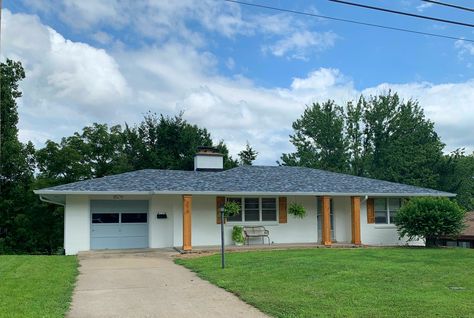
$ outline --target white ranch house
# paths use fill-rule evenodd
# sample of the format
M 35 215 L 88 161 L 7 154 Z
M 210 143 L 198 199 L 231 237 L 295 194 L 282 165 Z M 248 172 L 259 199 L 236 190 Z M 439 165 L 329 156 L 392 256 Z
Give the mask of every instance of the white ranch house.
M 220 221 L 219 210 L 226 200 L 236 200 L 242 207 L 240 215 L 229 218 L 225 224 L 226 243 L 232 244 L 231 232 L 234 225 L 263 225 L 268 230 L 271 243 L 316 243 L 328 246 L 335 242 L 370 245 L 397 245 L 406 244 L 405 239 L 399 239 L 393 219 L 403 199 L 418 196 L 454 196 L 454 194 L 401 184 L 307 168 L 280 166 L 244 166 L 223 171 L 223 157 L 210 148 L 202 148 L 195 156 L 195 171 L 157 170 L 141 170 L 67 184 L 34 191 L 44 201 L 65 206 L 64 242 L 65 253 L 71 255 L 83 251 L 100 249 L 149 248 L 175 247 L 191 251 L 193 247 L 218 245 L 220 241 Z M 298 202 L 305 207 L 307 214 L 302 220 L 286 213 L 291 202 Z

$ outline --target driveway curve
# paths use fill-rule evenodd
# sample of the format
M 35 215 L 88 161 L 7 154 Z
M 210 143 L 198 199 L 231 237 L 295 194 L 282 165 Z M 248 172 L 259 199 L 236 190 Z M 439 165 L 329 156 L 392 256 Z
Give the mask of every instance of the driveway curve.
M 167 250 L 152 250 L 154 251 L 94 252 L 84 253 L 79 255 L 80 266 L 78 280 L 73 295 L 72 305 L 67 316 L 71 318 L 114 317 L 204 317 L 208 318 L 217 317 L 268 317 L 257 309 L 245 303 L 232 294 L 201 279 L 194 273 L 181 266 L 174 264 L 172 257 L 176 252 Z

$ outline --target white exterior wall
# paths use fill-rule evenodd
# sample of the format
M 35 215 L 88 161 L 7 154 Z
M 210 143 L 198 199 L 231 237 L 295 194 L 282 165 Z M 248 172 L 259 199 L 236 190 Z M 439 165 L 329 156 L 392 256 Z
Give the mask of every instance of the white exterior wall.
M 405 238 L 400 239 L 397 230 L 396 226 L 393 224 L 367 224 L 367 201 L 363 199 L 361 201 L 360 221 L 361 219 L 361 240 L 363 244 L 370 245 L 388 246 L 401 245 L 424 245 L 424 240 L 412 241 L 408 242 Z
M 291 196 L 287 198 L 288 207 L 293 202 L 302 204 L 306 210 L 307 214 L 303 219 L 294 217 L 294 216 L 288 213 L 287 219 L 287 223 L 280 224 L 276 222 L 269 226 L 265 225 L 269 232 L 271 241 L 275 243 L 316 243 L 318 238 L 317 227 L 317 221 L 316 214 L 317 210 L 316 197 L 304 196 Z
M 149 248 L 182 247 L 182 195 L 155 195 L 153 196 L 123 196 L 123 200 L 137 199 L 150 201 L 149 220 Z M 229 222 L 224 225 L 226 245 L 233 244 L 231 237 L 233 225 L 263 225 L 270 231 L 270 240 L 274 243 L 316 243 L 318 238 L 317 225 L 317 204 L 316 197 L 310 196 L 288 196 L 288 205 L 294 202 L 300 203 L 307 209 L 307 216 L 302 219 L 296 218 L 288 213 L 288 222 L 282 225 L 277 222 Z M 113 199 L 113 196 L 96 196 L 92 197 L 75 195 L 66 197 L 64 231 L 64 247 L 67 255 L 76 254 L 80 251 L 90 250 L 90 199 Z M 192 245 L 196 247 L 220 244 L 220 224 L 216 224 L 215 196 L 193 195 L 192 200 Z M 406 244 L 406 240 L 399 240 L 397 231 L 394 225 L 367 224 L 367 215 L 366 200 L 361 198 L 361 239 L 363 244 L 372 245 L 401 245 Z M 351 228 L 350 197 L 333 197 L 334 208 L 335 240 L 342 243 L 351 241 Z M 167 213 L 167 219 L 157 219 L 157 213 Z M 409 243 L 418 245 L 423 244 L 423 241 Z
M 90 249 L 90 215 L 89 211 L 90 209 L 89 198 L 86 196 L 67 196 L 64 211 L 64 247 L 66 255 L 74 255 L 81 251 L 86 251 Z
M 174 246 L 174 226 L 175 220 L 174 205 L 178 200 L 178 196 L 166 195 L 162 196 L 153 196 L 150 201 L 149 222 L 149 246 L 152 248 L 158 248 Z M 161 214 L 166 213 L 167 217 L 166 219 L 157 219 L 157 213 Z

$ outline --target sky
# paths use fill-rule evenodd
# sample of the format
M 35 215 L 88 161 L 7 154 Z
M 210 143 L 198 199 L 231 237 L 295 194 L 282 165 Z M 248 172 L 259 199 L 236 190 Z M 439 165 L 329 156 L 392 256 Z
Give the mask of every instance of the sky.
M 20 84 L 24 95 L 19 101 L 19 136 L 22 141 L 30 140 L 38 147 L 42 147 L 47 139 L 57 141 L 95 122 L 111 124 L 137 124 L 147 112 L 173 116 L 183 111 L 186 121 L 208 129 L 216 143 L 223 138 L 234 157 L 249 142 L 259 154 L 255 163 L 274 165 L 281 155 L 295 150 L 289 141 L 292 122 L 299 118 L 307 105 L 331 99 L 342 105 L 361 96 L 385 93 L 390 89 L 399 93 L 405 99 L 417 99 L 446 146 L 445 152 L 464 147 L 468 153 L 474 151 L 474 43 L 400 32 L 230 3 L 222 0 L 129 0 L 56 0 L 4 0 L 1 25 L 1 60 L 8 58 L 21 61 L 26 71 L 26 79 Z M 452 36 L 462 39 L 474 39 L 474 28 L 368 10 L 323 0 L 301 1 L 247 0 L 253 3 L 322 15 Z M 352 0 L 360 3 L 474 24 L 474 13 L 432 4 L 419 0 Z M 451 3 L 473 7 L 470 0 L 445 0 Z

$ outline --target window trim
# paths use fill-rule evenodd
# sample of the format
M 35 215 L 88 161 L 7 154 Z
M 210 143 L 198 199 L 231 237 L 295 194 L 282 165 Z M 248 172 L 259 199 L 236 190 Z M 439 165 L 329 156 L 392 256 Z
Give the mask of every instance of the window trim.
M 279 222 L 278 218 L 279 214 L 279 206 L 278 202 L 279 198 L 274 196 L 225 196 L 225 203 L 230 199 L 241 199 L 241 220 L 237 221 L 227 219 L 227 223 L 234 225 L 247 224 L 254 224 L 258 225 L 267 224 L 278 224 Z M 253 199 L 258 198 L 259 206 L 259 221 L 245 221 L 245 198 L 251 198 Z M 262 198 L 270 198 L 275 200 L 275 209 L 276 213 L 275 216 L 275 220 L 262 220 L 263 209 L 262 208 Z
M 378 223 L 376 222 L 377 218 L 376 215 L 377 213 L 375 202 L 374 203 L 374 216 L 375 214 L 374 224 L 377 226 L 384 226 L 382 225 L 390 226 L 394 226 L 395 224 L 390 221 L 391 217 L 390 206 L 390 200 L 397 199 L 399 203 L 398 208 L 399 209 L 394 212 L 398 212 L 399 210 L 402 206 L 403 202 L 402 198 L 398 197 L 382 197 L 378 198 L 374 198 L 374 200 L 384 200 L 385 202 L 386 222 L 384 223 Z

